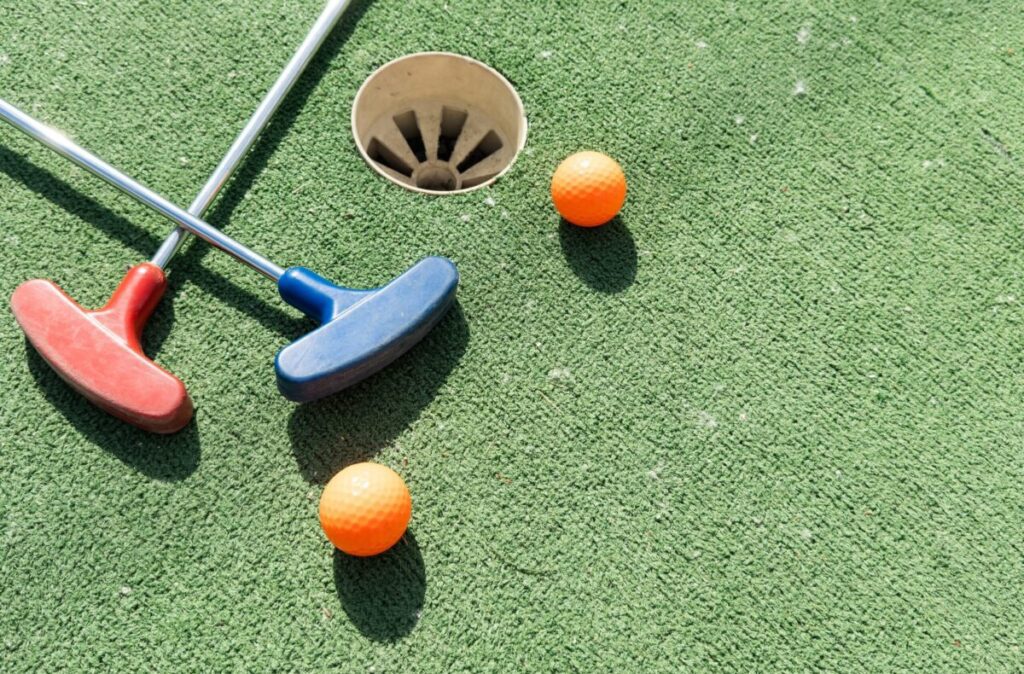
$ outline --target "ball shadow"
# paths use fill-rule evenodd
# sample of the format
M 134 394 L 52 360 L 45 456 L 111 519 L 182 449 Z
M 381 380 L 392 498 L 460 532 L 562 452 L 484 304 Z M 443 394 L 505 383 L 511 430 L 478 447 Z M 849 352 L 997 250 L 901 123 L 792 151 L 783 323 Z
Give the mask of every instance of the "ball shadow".
M 369 459 L 381 449 L 387 446 L 414 421 L 431 401 L 465 351 L 469 338 L 468 324 L 457 301 L 423 341 L 385 369 L 353 387 L 324 399 L 296 407 L 289 421 L 288 428 L 292 450 L 301 473 L 308 482 L 324 484 L 345 465 Z
M 185 479 L 195 471 L 200 461 L 200 440 L 194 417 L 184 429 L 172 435 L 160 435 L 147 432 L 119 420 L 91 404 L 64 382 L 26 340 L 25 344 L 27 367 L 46 399 L 67 418 L 79 433 L 129 466 L 150 478 L 165 481 L 177 481 Z
M 335 548 L 333 562 L 335 588 L 343 609 L 351 621 L 364 636 L 379 642 L 394 642 L 409 634 L 418 622 L 425 601 L 426 575 L 423 558 L 415 538 L 411 532 L 407 532 L 399 543 L 381 555 L 363 558 L 350 556 Z
M 631 234 L 623 222 L 620 215 L 603 226 L 592 228 L 577 227 L 562 218 L 560 225 L 560 239 L 562 251 L 575 274 L 591 288 L 600 292 L 612 294 L 622 292 L 634 282 L 638 264 L 636 247 Z

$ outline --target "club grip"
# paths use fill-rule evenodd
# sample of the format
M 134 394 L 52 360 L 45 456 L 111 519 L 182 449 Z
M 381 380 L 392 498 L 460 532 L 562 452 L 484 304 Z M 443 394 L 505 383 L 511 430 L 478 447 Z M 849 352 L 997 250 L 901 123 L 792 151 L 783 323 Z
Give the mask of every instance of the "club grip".
M 148 319 L 158 304 L 166 287 L 166 278 L 161 268 L 147 262 L 132 267 L 122 280 L 105 306 L 98 311 L 103 322 L 126 338 L 134 347 L 140 350 L 141 335 Z

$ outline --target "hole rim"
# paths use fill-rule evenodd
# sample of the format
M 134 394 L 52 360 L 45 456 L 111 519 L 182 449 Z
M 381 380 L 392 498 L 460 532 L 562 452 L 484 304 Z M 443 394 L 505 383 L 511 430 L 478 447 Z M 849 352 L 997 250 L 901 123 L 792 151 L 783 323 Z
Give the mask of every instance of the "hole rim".
M 414 192 L 435 196 L 466 194 L 490 186 L 512 169 L 525 147 L 529 126 L 521 96 L 509 79 L 496 69 L 476 59 L 458 53 L 438 51 L 425 51 L 405 55 L 388 62 L 377 68 L 366 78 L 357 91 L 351 107 L 350 120 L 351 131 L 358 150 L 363 159 L 372 170 L 389 182 Z M 470 185 L 463 186 L 460 171 L 455 170 L 456 190 L 435 190 L 423 188 L 416 185 L 415 175 L 423 164 L 412 167 L 412 175 L 408 176 L 409 182 L 400 181 L 385 171 L 367 152 L 367 144 L 360 139 L 358 131 L 358 112 L 362 98 L 369 91 L 376 76 L 386 69 L 401 67 L 406 61 L 426 57 L 448 57 L 458 59 L 480 68 L 496 79 L 510 94 L 515 107 L 514 115 L 518 122 L 518 133 L 515 139 L 506 139 L 494 129 L 488 131 L 513 147 L 512 155 L 505 166 L 488 178 L 472 180 Z M 441 103 L 445 107 L 451 107 L 457 110 L 459 106 L 452 103 Z M 404 111 L 399 111 L 390 117 L 402 115 Z

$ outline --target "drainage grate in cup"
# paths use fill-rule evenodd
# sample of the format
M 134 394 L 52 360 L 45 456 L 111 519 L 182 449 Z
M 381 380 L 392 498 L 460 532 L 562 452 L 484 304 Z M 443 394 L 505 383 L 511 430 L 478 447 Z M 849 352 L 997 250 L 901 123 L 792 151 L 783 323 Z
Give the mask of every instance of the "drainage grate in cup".
M 509 82 L 495 70 L 475 60 L 454 54 L 431 52 L 406 56 L 391 62 L 374 72 L 357 93 L 353 107 L 352 126 L 357 145 L 364 159 L 379 173 L 408 189 L 433 194 L 460 193 L 490 184 L 509 168 L 525 144 L 527 125 L 521 100 Z

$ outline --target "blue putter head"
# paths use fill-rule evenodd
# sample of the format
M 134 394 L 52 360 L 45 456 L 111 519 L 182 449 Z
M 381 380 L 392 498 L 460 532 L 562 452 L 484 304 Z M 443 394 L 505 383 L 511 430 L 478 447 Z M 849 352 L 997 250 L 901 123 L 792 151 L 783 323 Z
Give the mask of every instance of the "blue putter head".
M 453 301 L 459 277 L 453 262 L 441 257 L 427 257 L 388 284 L 375 289 L 357 290 L 337 286 L 302 266 L 289 268 L 278 281 L 279 291 L 284 300 L 321 324 L 318 328 L 281 349 L 275 359 L 278 388 L 285 397 L 296 402 L 311 401 L 331 394 L 354 384 L 388 365 L 424 337 L 439 320 Z

